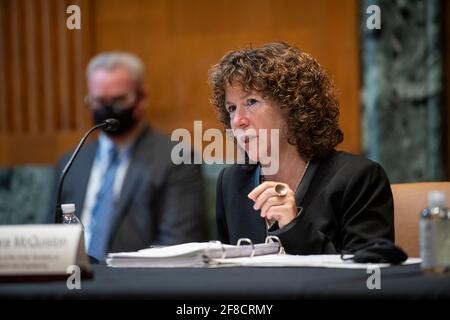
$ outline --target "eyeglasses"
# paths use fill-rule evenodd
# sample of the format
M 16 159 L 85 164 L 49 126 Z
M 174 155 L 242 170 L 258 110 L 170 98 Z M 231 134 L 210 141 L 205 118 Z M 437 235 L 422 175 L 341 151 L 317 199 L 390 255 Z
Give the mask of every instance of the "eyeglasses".
M 121 95 L 107 99 L 100 97 L 94 97 L 90 95 L 86 95 L 84 101 L 88 105 L 94 110 L 100 109 L 101 107 L 106 105 L 110 106 L 115 109 L 125 108 L 130 107 L 136 102 L 137 98 L 137 92 L 132 92 L 128 94 Z

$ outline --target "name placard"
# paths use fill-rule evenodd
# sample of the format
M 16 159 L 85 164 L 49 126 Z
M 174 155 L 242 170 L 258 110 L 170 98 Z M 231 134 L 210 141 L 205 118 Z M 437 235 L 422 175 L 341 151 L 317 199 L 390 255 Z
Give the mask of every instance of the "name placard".
M 76 265 L 82 270 L 90 272 L 90 266 L 89 261 L 85 252 L 84 239 L 84 233 L 80 225 L 71 225 L 56 224 L 52 225 L 22 225 L 0 226 L 0 276 L 51 275 L 66 275 L 68 266 Z

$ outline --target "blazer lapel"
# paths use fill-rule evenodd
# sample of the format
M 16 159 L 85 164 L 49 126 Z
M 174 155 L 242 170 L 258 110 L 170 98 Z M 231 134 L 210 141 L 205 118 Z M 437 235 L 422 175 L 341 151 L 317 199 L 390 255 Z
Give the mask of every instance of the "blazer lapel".
M 301 207 L 304 199 L 309 188 L 311 184 L 319 166 L 320 162 L 318 159 L 311 159 L 311 160 L 306 171 L 304 176 L 295 194 L 296 203 L 298 207 Z
M 140 168 L 139 160 L 133 156 L 130 160 L 129 166 L 123 183 L 120 196 L 118 201 L 117 208 L 118 212 L 117 213 L 117 217 L 120 217 L 126 213 L 126 209 L 129 205 L 129 202 L 133 195 L 137 186 L 138 186 L 141 175 L 140 173 L 146 169 Z
M 149 169 L 141 166 L 142 160 L 146 156 L 139 153 L 146 152 L 142 147 L 142 141 L 150 128 L 146 127 L 141 134 L 137 139 L 131 151 L 130 157 L 130 161 L 121 190 L 121 193 L 118 201 L 117 208 L 117 212 L 116 217 L 118 217 L 118 223 L 126 213 L 130 201 L 137 188 L 142 177 L 142 173 Z
M 249 218 L 247 230 L 247 233 L 251 235 L 250 238 L 253 239 L 254 243 L 260 243 L 264 242 L 267 235 L 267 230 L 266 226 L 265 219 L 261 218 L 260 214 L 260 210 L 253 210 L 253 201 L 249 199 L 245 196 L 248 201 L 248 206 L 244 208 L 247 212 L 246 214 Z M 242 188 L 242 194 L 246 195 L 249 193 L 260 184 L 260 166 L 258 165 L 253 172 L 250 179 L 247 179 L 246 183 Z

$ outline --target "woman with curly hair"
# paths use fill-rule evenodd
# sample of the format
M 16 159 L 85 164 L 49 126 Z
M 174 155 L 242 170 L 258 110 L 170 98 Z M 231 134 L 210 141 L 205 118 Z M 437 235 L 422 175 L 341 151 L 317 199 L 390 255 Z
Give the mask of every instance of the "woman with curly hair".
M 212 90 L 212 103 L 217 109 L 220 120 L 227 129 L 232 129 L 238 144 L 256 165 L 252 166 L 233 165 L 224 169 L 219 176 L 217 188 L 217 216 L 218 238 L 224 243 L 235 244 L 239 238 L 249 238 L 255 243 L 264 242 L 266 235 L 278 236 L 288 254 L 312 254 L 339 253 L 343 250 L 350 251 L 376 238 L 394 239 L 393 202 L 389 180 L 382 167 L 376 163 L 358 156 L 335 150 L 336 146 L 343 141 L 343 134 L 339 126 L 339 107 L 332 81 L 312 56 L 286 43 L 272 43 L 259 47 L 229 52 L 209 71 L 209 83 Z M 267 136 L 277 130 L 279 137 L 276 148 Z M 278 171 L 274 173 L 267 169 L 274 158 L 278 158 Z M 250 149 L 250 144 L 264 138 L 267 142 Z

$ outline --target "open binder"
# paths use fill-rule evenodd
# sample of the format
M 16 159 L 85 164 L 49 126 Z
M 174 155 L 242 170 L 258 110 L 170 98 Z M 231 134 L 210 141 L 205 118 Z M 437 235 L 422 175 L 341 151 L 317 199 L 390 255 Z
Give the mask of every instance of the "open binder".
M 204 242 L 194 242 L 177 245 L 158 248 L 151 248 L 140 250 L 136 252 L 128 252 L 112 253 L 108 254 L 106 261 L 107 265 L 111 267 L 132 267 L 143 268 L 156 267 L 160 268 L 165 267 L 203 267 L 225 265 L 228 258 L 250 257 L 274 254 L 284 254 L 284 250 L 280 241 L 276 236 L 270 236 L 266 238 L 265 243 L 253 244 L 251 240 L 247 238 L 240 238 L 236 246 L 223 244 L 218 241 Z

